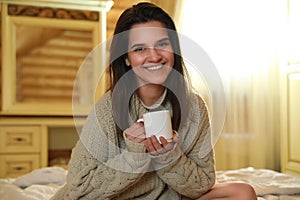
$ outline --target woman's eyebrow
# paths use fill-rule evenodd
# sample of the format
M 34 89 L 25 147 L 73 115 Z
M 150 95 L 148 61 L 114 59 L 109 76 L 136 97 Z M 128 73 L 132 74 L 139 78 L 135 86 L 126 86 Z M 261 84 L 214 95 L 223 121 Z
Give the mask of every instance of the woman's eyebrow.
M 138 44 L 133 44 L 130 48 L 130 49 L 134 49 L 136 47 L 140 47 L 145 45 L 145 43 L 136 43 Z M 164 38 L 163 38 L 157 41 L 156 43 L 165 42 L 163 41 L 167 41 L 171 40 L 167 37 L 166 37 Z
M 136 47 L 140 47 L 145 45 L 142 43 L 136 43 L 138 44 L 133 44 L 130 48 L 130 49 L 134 49 Z
M 157 41 L 157 43 L 167 41 L 171 40 L 167 37 L 166 37 L 164 38 L 163 38 Z

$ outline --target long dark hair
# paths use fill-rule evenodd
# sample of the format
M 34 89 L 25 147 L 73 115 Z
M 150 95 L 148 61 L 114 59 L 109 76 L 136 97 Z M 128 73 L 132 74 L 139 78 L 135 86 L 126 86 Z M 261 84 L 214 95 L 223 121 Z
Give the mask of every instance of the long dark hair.
M 165 84 L 167 91 L 166 100 L 170 102 L 172 106 L 173 115 L 172 116 L 172 125 L 174 130 L 178 130 L 181 122 L 186 119 L 188 110 L 188 101 L 187 72 L 184 66 L 181 54 L 179 40 L 175 25 L 171 17 L 162 9 L 154 4 L 143 2 L 144 3 L 139 3 L 127 9 L 122 13 L 117 22 L 110 48 L 109 68 L 110 72 L 110 89 L 117 95 L 113 99 L 113 111 L 115 119 L 117 119 L 119 128 L 124 130 L 125 128 L 129 127 L 128 120 L 129 105 L 124 107 L 124 102 L 129 102 L 132 94 L 132 90 L 136 89 L 137 85 L 132 84 L 135 78 L 133 73 L 127 73 L 133 70 L 130 66 L 127 66 L 125 60 L 127 56 L 128 46 L 128 34 L 123 34 L 131 29 L 133 25 L 154 21 L 158 21 L 165 25 L 168 32 L 168 35 L 171 42 L 174 54 L 174 64 L 173 69 L 176 70 L 176 73 L 172 70 L 167 79 Z M 122 85 L 123 87 L 117 87 L 117 85 Z M 128 74 L 122 78 L 122 77 L 126 73 Z M 169 90 L 171 86 L 173 90 Z M 175 90 L 177 93 L 171 92 Z

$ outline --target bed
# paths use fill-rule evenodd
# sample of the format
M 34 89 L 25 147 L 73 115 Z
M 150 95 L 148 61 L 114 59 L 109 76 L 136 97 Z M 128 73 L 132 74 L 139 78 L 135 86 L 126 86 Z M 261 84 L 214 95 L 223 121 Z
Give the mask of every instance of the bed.
M 235 170 L 217 171 L 217 181 L 221 183 L 230 181 L 247 182 L 253 186 L 257 194 L 259 200 L 293 200 L 300 199 L 300 178 L 295 177 L 274 171 L 265 169 L 255 169 L 250 167 Z M 67 169 L 59 167 L 48 167 L 35 170 L 25 175 L 15 178 L 0 179 L 0 196 L 1 200 L 45 200 L 50 199 L 59 188 L 62 187 L 66 180 Z

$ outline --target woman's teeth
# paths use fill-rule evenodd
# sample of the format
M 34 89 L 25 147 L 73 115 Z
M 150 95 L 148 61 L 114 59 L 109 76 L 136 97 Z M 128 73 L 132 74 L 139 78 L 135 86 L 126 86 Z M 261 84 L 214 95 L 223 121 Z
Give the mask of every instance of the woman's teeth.
M 158 66 L 147 67 L 147 71 L 148 70 L 152 71 L 160 69 L 163 65 L 156 65 Z

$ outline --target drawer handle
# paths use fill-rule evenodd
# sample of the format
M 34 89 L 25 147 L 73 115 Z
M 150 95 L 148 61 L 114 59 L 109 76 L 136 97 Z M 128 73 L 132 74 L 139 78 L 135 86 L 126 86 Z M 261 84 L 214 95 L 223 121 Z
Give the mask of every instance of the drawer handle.
M 25 141 L 25 139 L 20 137 L 19 137 L 13 139 L 16 140 L 14 141 L 21 142 Z
M 26 168 L 20 166 L 18 167 L 14 167 L 14 170 L 19 171 L 21 171 Z

